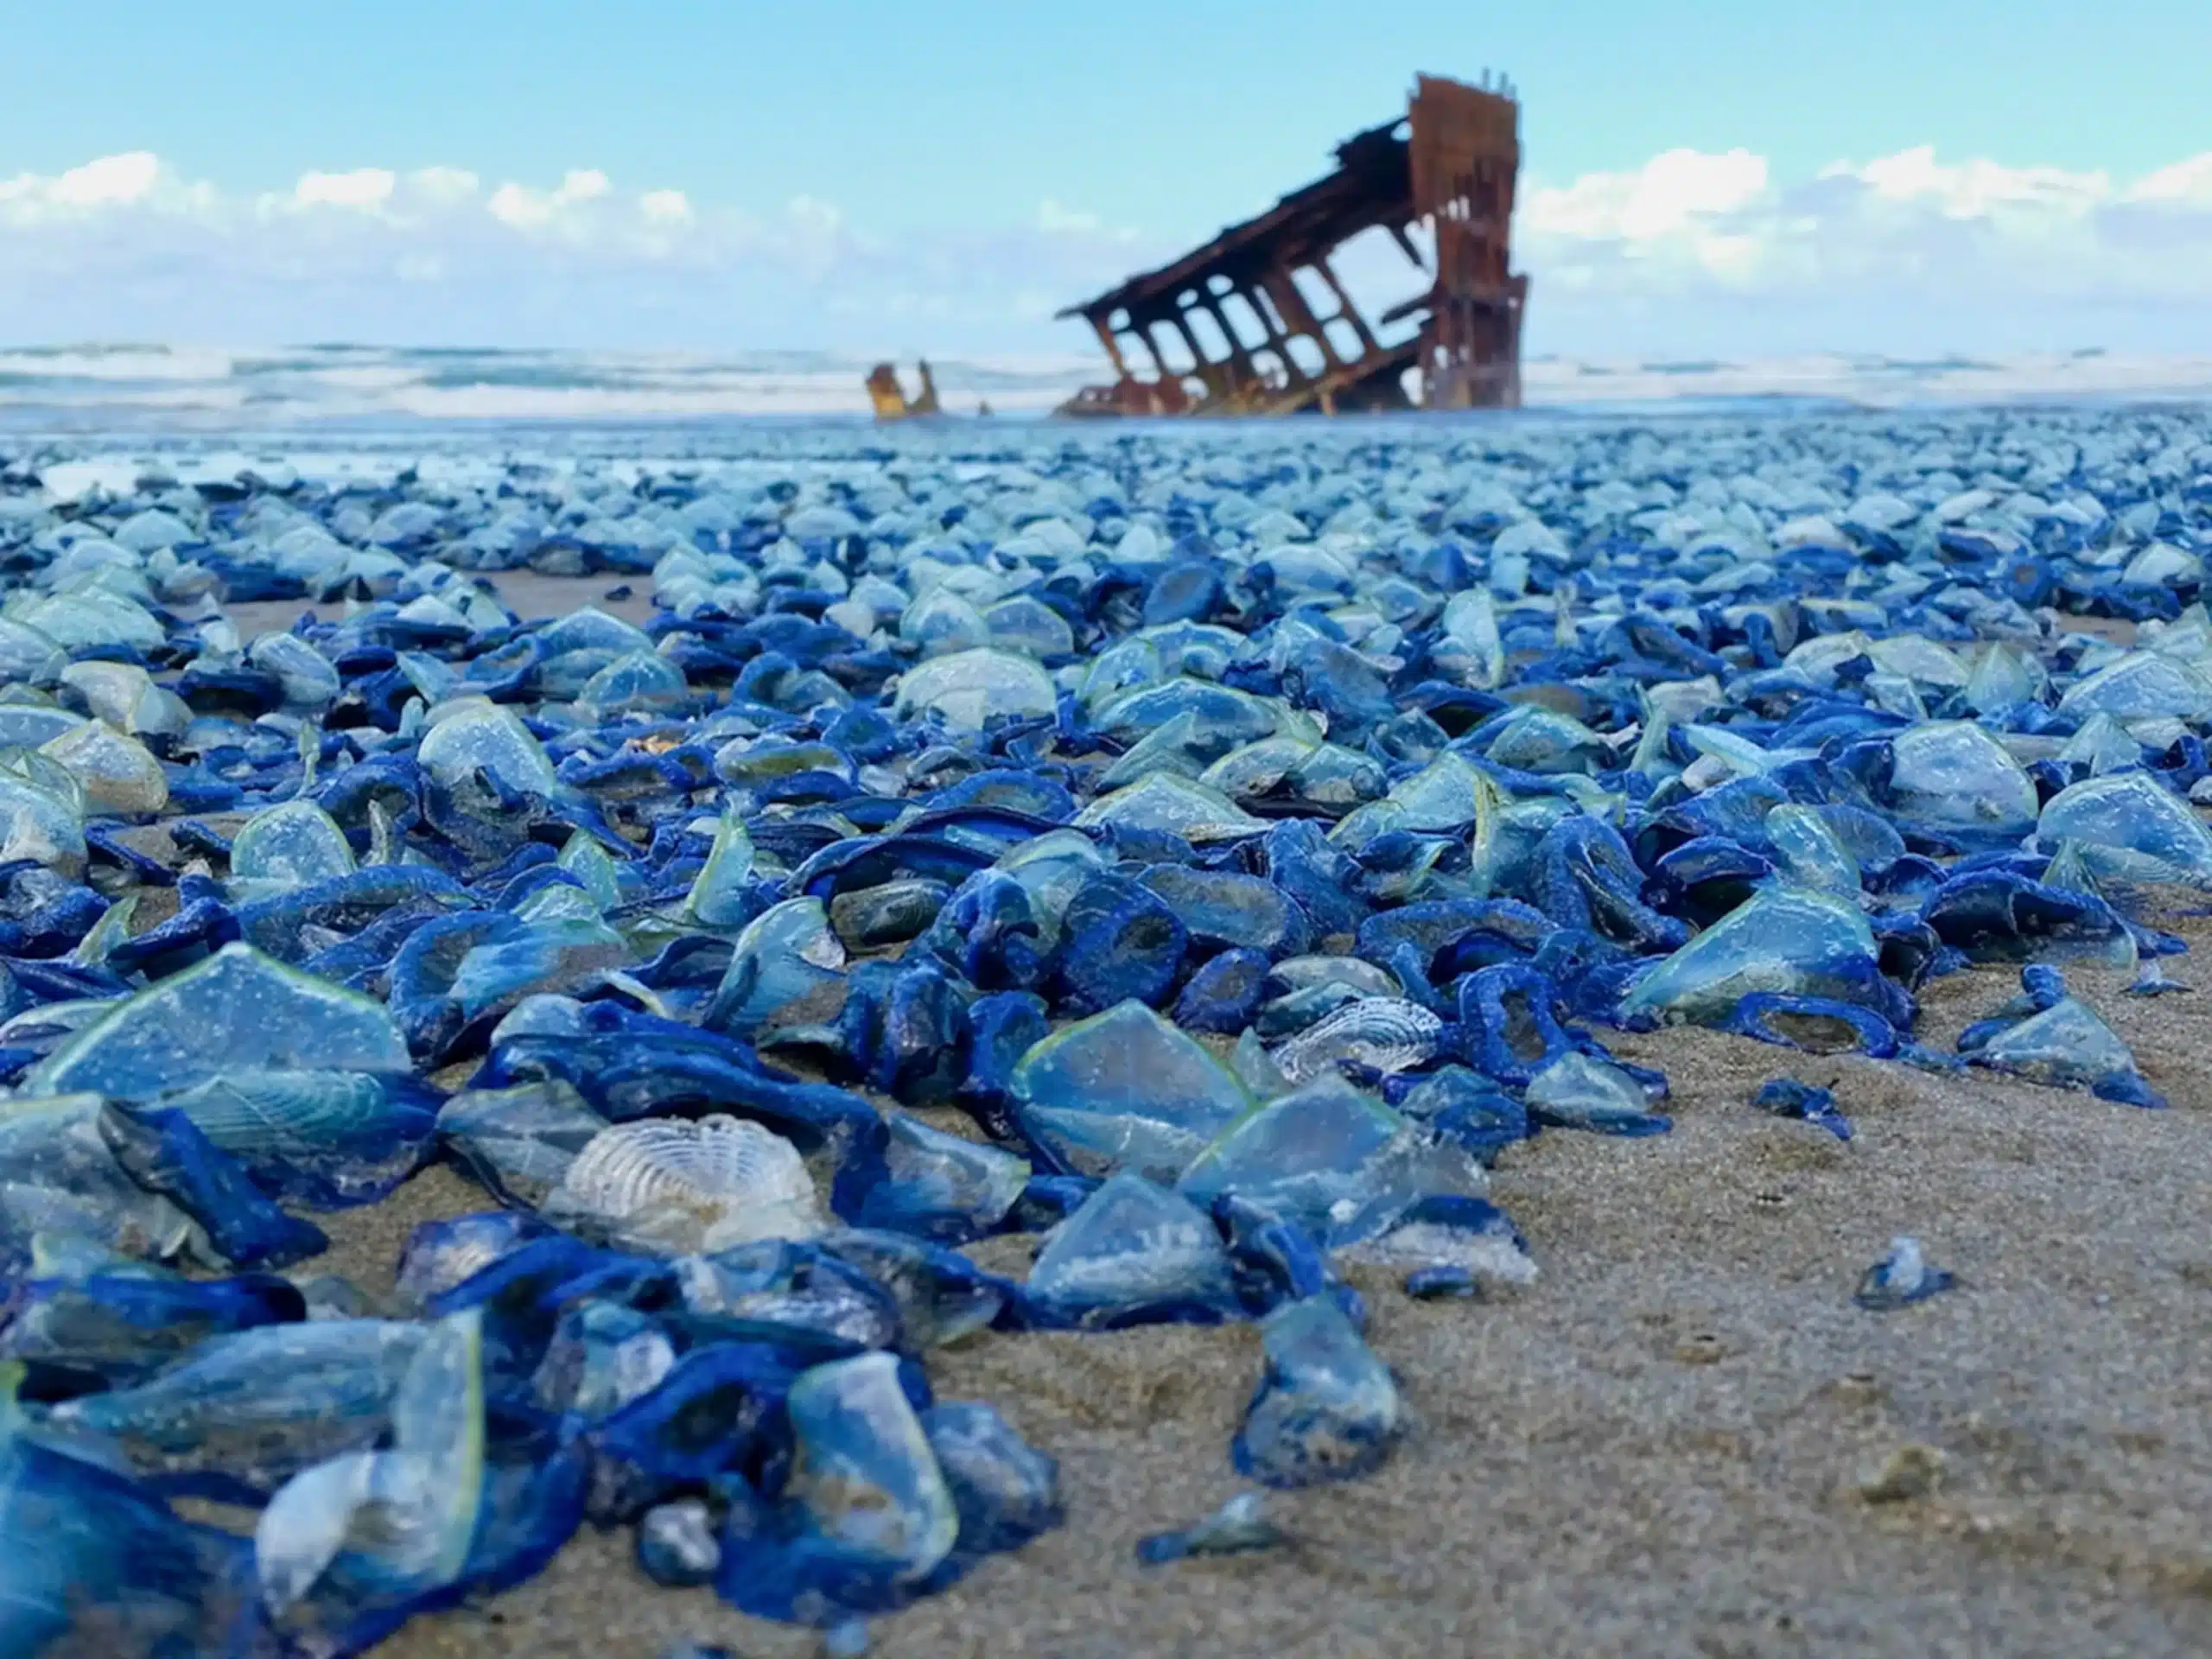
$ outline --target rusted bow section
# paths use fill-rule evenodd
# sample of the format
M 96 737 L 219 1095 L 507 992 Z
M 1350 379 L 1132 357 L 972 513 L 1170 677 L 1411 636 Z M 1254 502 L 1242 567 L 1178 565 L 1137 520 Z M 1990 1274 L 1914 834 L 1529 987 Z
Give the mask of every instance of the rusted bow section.
M 1084 388 L 1058 411 L 1067 416 L 1245 415 L 1518 406 L 1521 327 L 1529 279 L 1510 270 L 1509 235 L 1519 158 L 1518 105 L 1509 84 L 1474 86 L 1421 75 L 1403 117 L 1354 136 L 1336 149 L 1338 169 L 1178 260 L 1059 315 L 1088 321 L 1105 347 L 1118 376 L 1113 384 Z M 1331 264 L 1332 255 L 1367 232 L 1391 239 L 1427 284 L 1370 320 L 1361 315 Z

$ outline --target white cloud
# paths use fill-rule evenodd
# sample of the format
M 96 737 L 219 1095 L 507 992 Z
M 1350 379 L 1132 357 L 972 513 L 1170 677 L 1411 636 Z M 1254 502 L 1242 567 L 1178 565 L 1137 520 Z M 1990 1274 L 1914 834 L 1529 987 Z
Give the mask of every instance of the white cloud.
M 64 173 L 54 181 L 48 193 L 52 201 L 73 207 L 89 207 L 143 201 L 153 192 L 161 175 L 161 162 L 152 152 L 138 151 L 103 157 Z
M 1731 229 L 1731 223 L 1771 198 L 1766 159 L 1740 148 L 1718 155 L 1677 148 L 1659 155 L 1635 171 L 1587 174 L 1563 188 L 1530 189 L 1520 207 L 1521 233 L 1539 245 L 1640 264 L 1673 260 L 1715 280 L 1739 287 L 1757 280 L 1767 254 L 1761 238 Z M 1572 289 L 1590 288 L 1597 273 L 1584 257 L 1575 257 L 1559 261 Z
M 836 201 L 802 193 L 771 213 L 746 213 L 667 187 L 627 191 L 600 168 L 575 168 L 550 180 L 487 180 L 459 166 L 304 172 L 282 189 L 257 194 L 219 191 L 151 156 L 109 158 L 64 174 L 0 176 L 0 317 L 16 339 L 136 338 L 265 341 L 347 338 L 448 344 L 529 345 L 801 345 L 853 340 L 905 352 L 992 346 L 1008 330 L 1066 348 L 1058 325 L 1026 323 L 1047 296 L 1096 291 L 1153 254 L 1076 221 L 1052 230 L 942 231 L 892 240 L 855 226 Z
M 511 181 L 502 185 L 493 193 L 486 204 L 488 213 L 505 224 L 519 228 L 542 225 L 552 219 L 553 208 L 548 198 Z
M 1928 145 L 1863 162 L 1836 161 L 1809 179 L 1780 181 L 1756 154 L 1669 151 L 1633 172 L 1605 173 L 1523 189 L 1516 255 L 1535 282 L 1529 325 L 1551 349 L 1635 349 L 1642 339 L 1661 350 L 1993 350 L 2126 342 L 2136 349 L 2201 349 L 2212 341 L 2212 154 L 2190 158 L 2126 182 L 2102 172 L 1943 157 Z
M 823 236 L 834 236 L 843 226 L 843 213 L 835 204 L 803 194 L 791 199 L 786 207 L 787 215 L 795 225 Z
M 417 170 L 410 175 L 409 184 L 410 190 L 420 193 L 427 200 L 443 205 L 460 201 L 474 195 L 480 187 L 479 176 L 473 172 L 454 167 L 435 165 Z
M 1036 217 L 1037 229 L 1048 233 L 1096 232 L 1102 228 L 1103 221 L 1097 213 L 1068 208 L 1052 198 L 1046 198 L 1040 202 Z
M 556 200 L 563 203 L 595 200 L 608 194 L 612 188 L 611 182 L 604 172 L 595 169 L 570 170 L 564 175 L 562 184 L 555 194 Z
M 2109 196 L 2112 182 L 2105 172 L 2072 172 L 2051 167 L 2011 168 L 1982 158 L 1949 165 L 1938 161 L 1933 146 L 1918 146 L 1856 168 L 1847 162 L 1834 163 L 1821 173 L 1824 178 L 1845 177 L 1858 180 L 1885 200 L 1929 204 L 1951 219 L 1973 219 L 2009 208 L 2026 208 L 2061 213 L 2085 212 Z
M 54 210 L 88 211 L 142 204 L 152 197 L 163 180 L 165 171 L 158 157 L 150 152 L 135 151 L 103 157 L 48 178 L 27 173 L 0 181 L 0 207 L 20 222 Z
M 309 172 L 302 175 L 294 188 L 294 202 L 302 207 L 327 206 L 360 210 L 372 210 L 382 207 L 391 200 L 397 181 L 397 175 L 389 169 L 365 168 L 345 173 Z
M 0 175 L 0 313 L 16 338 L 374 338 L 489 343 L 630 344 L 650 324 L 656 343 L 836 345 L 904 333 L 918 349 L 1073 347 L 1074 332 L 1047 315 L 1180 249 L 1052 198 L 1016 226 L 889 232 L 852 222 L 835 201 L 802 193 L 775 212 L 748 214 L 669 187 L 627 190 L 596 168 L 493 181 L 456 165 L 308 172 L 264 195 L 218 188 L 149 152 L 128 152 L 49 175 Z M 1722 354 L 1804 349 L 1976 349 L 2109 344 L 2119 349 L 2212 350 L 2212 151 L 2131 177 L 1944 156 L 1924 145 L 1789 179 L 1752 149 L 1669 149 L 1639 165 L 1560 181 L 1524 177 L 1516 228 L 1516 262 L 1533 275 L 1530 351 Z
M 2212 151 L 2208 151 L 2145 175 L 2124 194 L 2128 201 L 2162 202 L 2212 208 Z
M 1532 191 L 1522 205 L 1521 223 L 1537 233 L 1578 238 L 1643 242 L 1690 230 L 1707 217 L 1738 212 L 1758 200 L 1768 189 L 1768 166 L 1765 159 L 1739 148 L 1718 156 L 1680 148 L 1662 153 L 1633 173 L 1602 172 L 1585 175 L 1565 188 Z
M 516 229 L 540 229 L 569 222 L 575 210 L 610 197 L 613 188 L 607 175 L 596 168 L 567 171 L 559 186 L 547 194 L 512 181 L 503 183 L 489 198 L 486 207 L 493 217 Z

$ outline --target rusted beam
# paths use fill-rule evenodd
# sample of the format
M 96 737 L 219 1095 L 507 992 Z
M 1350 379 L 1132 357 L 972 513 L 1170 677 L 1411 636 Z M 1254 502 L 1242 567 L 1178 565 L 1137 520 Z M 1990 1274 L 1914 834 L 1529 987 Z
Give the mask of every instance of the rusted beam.
M 1129 372 L 1113 330 L 1103 316 L 1091 320 L 1094 329 L 1116 371 L 1117 378 L 1127 378 Z
M 1338 302 L 1341 316 L 1349 321 L 1360 340 L 1365 354 L 1372 355 L 1377 348 L 1377 340 L 1325 258 L 1314 261 L 1313 268 Z

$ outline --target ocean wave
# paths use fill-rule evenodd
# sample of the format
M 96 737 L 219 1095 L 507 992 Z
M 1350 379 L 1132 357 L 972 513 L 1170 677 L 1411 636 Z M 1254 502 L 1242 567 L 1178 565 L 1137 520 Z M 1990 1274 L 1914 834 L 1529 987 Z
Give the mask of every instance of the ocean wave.
M 321 423 L 607 423 L 697 421 L 743 416 L 836 417 L 868 415 L 862 380 L 875 359 L 846 353 L 792 350 L 715 354 L 388 347 L 334 342 L 267 350 L 92 342 L 0 350 L 0 427 L 76 431 L 245 427 L 281 431 Z M 1904 358 L 1830 353 L 1734 360 L 1538 356 L 1524 365 L 1525 400 L 1533 408 L 1610 411 L 1630 406 L 1707 407 L 1773 404 L 1884 408 L 2060 399 L 2212 398 L 2212 357 L 2130 355 L 2088 351 L 1988 357 Z M 967 413 L 983 403 L 1008 416 L 1046 412 L 1103 368 L 1088 353 L 946 359 L 931 364 L 945 409 Z M 899 365 L 911 388 L 913 365 Z

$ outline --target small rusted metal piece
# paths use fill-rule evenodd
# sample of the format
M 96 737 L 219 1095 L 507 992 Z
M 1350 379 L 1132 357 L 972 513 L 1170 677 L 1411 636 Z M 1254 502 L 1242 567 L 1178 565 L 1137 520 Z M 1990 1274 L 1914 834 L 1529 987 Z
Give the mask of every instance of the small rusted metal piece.
M 918 362 L 921 391 L 911 403 L 904 392 L 894 365 L 888 362 L 880 363 L 871 371 L 865 382 L 877 421 L 887 421 L 939 414 L 940 408 L 931 368 L 925 359 Z
M 1421 75 L 1403 117 L 1356 135 L 1337 148 L 1338 169 L 1179 259 L 1058 315 L 1090 322 L 1116 372 L 1113 383 L 1083 388 L 1057 412 L 1078 417 L 1516 407 L 1520 402 L 1519 342 L 1529 281 L 1510 269 L 1510 225 L 1519 160 L 1518 105 L 1508 84 L 1474 86 Z M 1370 322 L 1357 308 L 1330 264 L 1330 256 L 1363 232 L 1385 230 L 1427 282 L 1422 289 Z M 1426 266 L 1411 232 L 1419 232 L 1433 251 L 1433 271 Z

